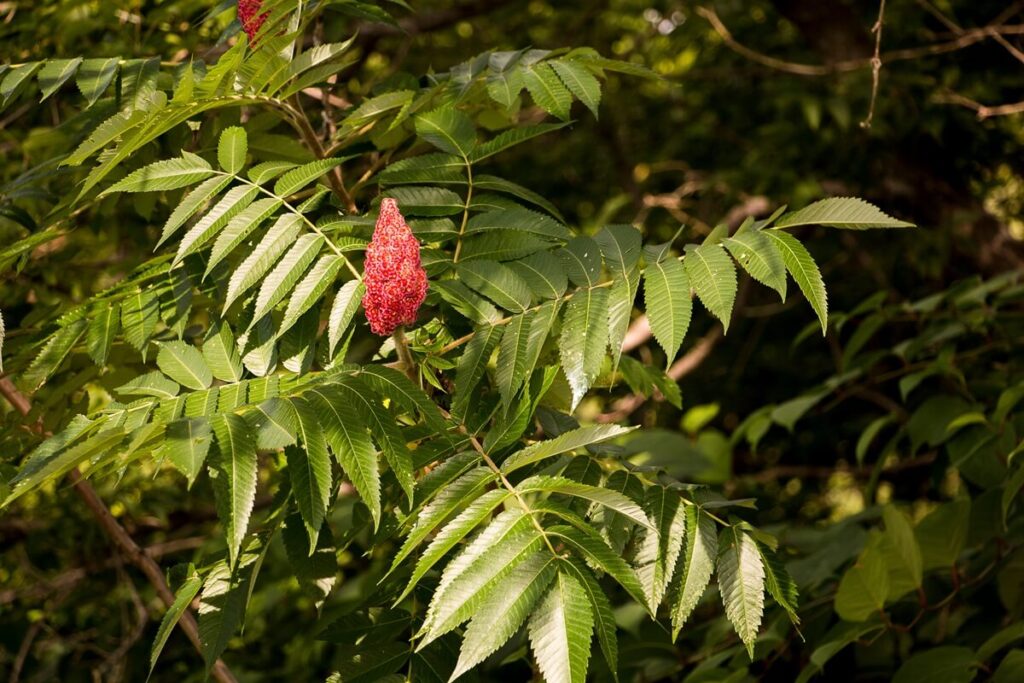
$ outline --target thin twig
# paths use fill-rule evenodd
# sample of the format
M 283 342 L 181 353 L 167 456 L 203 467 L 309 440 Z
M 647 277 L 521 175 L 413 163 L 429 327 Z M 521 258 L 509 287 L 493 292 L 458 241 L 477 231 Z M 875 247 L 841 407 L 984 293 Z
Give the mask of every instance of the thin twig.
M 295 117 L 298 131 L 304 142 L 318 159 L 325 159 L 327 155 L 324 147 L 301 107 L 297 95 L 292 98 L 291 107 L 296 113 Z M 358 210 L 354 201 L 345 186 L 340 166 L 334 166 L 328 173 L 328 180 L 334 192 L 343 203 L 347 211 L 354 214 Z
M 797 63 L 779 59 L 756 51 L 737 41 L 715 12 L 708 7 L 697 7 L 697 13 L 709 22 L 714 30 L 729 48 L 755 62 L 776 70 L 801 76 L 818 77 L 855 71 L 871 67 L 873 58 L 844 60 L 825 65 Z M 995 35 L 1017 35 L 1024 32 L 1024 26 L 1005 26 L 997 23 L 974 29 L 967 29 L 952 40 L 911 48 L 896 50 L 878 56 L 886 63 L 909 60 L 957 51 L 991 38 Z
M 503 485 L 513 496 L 521 508 L 530 519 L 534 527 L 540 534 L 544 542 L 554 557 L 561 557 L 551 542 L 545 530 L 534 515 L 534 511 L 526 502 L 516 487 L 512 484 L 486 451 L 475 436 L 468 430 L 464 424 L 460 424 L 457 431 L 461 434 L 468 437 L 473 448 L 481 457 L 494 474 L 498 476 Z M 452 419 L 451 414 L 442 408 L 441 412 L 446 419 Z
M 873 56 L 871 60 L 872 78 L 872 84 L 869 108 L 867 116 L 861 123 L 861 127 L 866 129 L 871 127 L 873 119 L 876 103 L 882 63 L 880 52 L 884 20 L 886 0 L 880 0 L 878 17 L 876 22 L 872 28 L 872 32 L 875 36 L 875 47 Z
M 26 660 L 31 649 L 31 646 L 42 627 L 43 622 L 41 620 L 33 623 L 26 632 L 18 651 L 8 679 L 9 683 L 17 683 Z

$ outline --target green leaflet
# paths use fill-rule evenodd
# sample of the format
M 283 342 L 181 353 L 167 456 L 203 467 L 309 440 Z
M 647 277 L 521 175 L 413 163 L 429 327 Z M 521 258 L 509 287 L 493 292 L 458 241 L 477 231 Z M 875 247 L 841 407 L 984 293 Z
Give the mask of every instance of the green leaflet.
M 114 341 L 121 328 L 121 310 L 119 305 L 109 304 L 94 313 L 87 330 L 86 341 L 87 348 L 90 358 L 99 366 L 105 365 Z
M 604 506 L 653 531 L 657 530 L 642 508 L 626 496 L 616 491 L 600 487 L 577 482 L 560 476 L 536 475 L 521 482 L 516 488 L 521 492 L 532 492 L 537 491 L 561 494 L 581 498 Z M 625 432 L 630 430 L 622 428 Z
M 460 184 L 465 183 L 465 161 L 457 156 L 449 154 L 431 153 L 399 160 L 390 164 L 378 175 L 377 180 L 382 186 L 412 183 L 441 184 Z
M 666 367 L 670 366 L 675 359 L 689 326 L 692 314 L 692 304 L 690 290 L 690 282 L 685 268 L 677 259 L 671 257 L 648 265 L 644 273 L 645 293 L 645 303 L 648 317 L 653 335 L 666 354 Z
M 298 417 L 298 430 L 300 445 L 286 448 L 292 490 L 309 537 L 310 552 L 316 547 L 318 534 L 325 517 L 332 484 L 331 469 L 326 440 L 321 423 L 321 417 L 316 405 L 301 397 L 292 398 L 292 403 Z
M 329 356 L 333 357 L 337 347 L 348 328 L 355 314 L 359 309 L 365 289 L 362 280 L 348 280 L 340 289 L 336 295 L 330 312 L 328 322 Z
M 606 288 L 592 289 L 584 288 L 577 291 L 566 305 L 559 346 L 561 362 L 572 392 L 572 411 L 576 408 L 599 373 L 608 342 L 608 310 L 609 294 Z
M 166 377 L 158 371 L 153 371 L 134 378 L 114 389 L 115 393 L 125 396 L 150 396 L 158 398 L 168 398 L 176 396 L 180 389 L 180 385 Z
M 503 582 L 502 590 L 493 594 L 473 617 L 464 634 L 458 662 L 450 680 L 454 680 L 484 660 L 511 638 L 525 621 L 556 575 L 556 559 L 546 552 L 537 552 L 519 565 Z
M 72 59 L 66 59 L 48 60 L 40 70 L 37 77 L 41 93 L 41 101 L 45 100 L 52 95 L 66 82 L 75 75 L 79 67 L 83 62 L 83 58 L 79 57 Z
M 594 626 L 593 614 L 586 591 L 581 583 L 569 573 L 560 571 L 542 602 L 530 618 L 528 628 L 530 643 L 538 665 L 547 683 L 585 683 L 591 649 L 590 645 Z
M 298 418 L 294 408 L 289 401 L 276 397 L 270 397 L 260 403 L 253 412 L 248 413 L 247 417 L 252 424 L 256 435 L 257 448 L 261 450 L 277 450 L 296 443 L 298 430 Z M 250 392 L 250 401 L 258 400 Z
M 506 310 L 521 313 L 532 304 L 532 294 L 529 285 L 511 269 L 495 261 L 481 259 L 458 264 L 457 269 L 460 278 L 466 285 L 492 300 L 496 304 Z
M 430 287 L 461 314 L 474 323 L 480 325 L 489 325 L 498 321 L 502 317 L 496 307 L 479 295 L 473 292 L 461 282 L 456 280 L 447 280 L 430 283 Z
M 122 304 L 121 311 L 121 320 L 125 338 L 130 345 L 141 352 L 144 359 L 146 355 L 145 349 L 159 319 L 159 302 L 156 294 L 150 289 L 136 291 L 129 295 Z
M 789 574 L 780 558 L 772 551 L 758 544 L 758 548 L 761 554 L 763 566 L 765 571 L 765 588 L 775 601 L 785 609 L 791 621 L 795 626 L 799 626 L 800 620 L 798 614 L 798 588 L 796 583 Z
M 549 536 L 556 539 L 574 551 L 579 557 L 612 577 L 640 604 L 650 613 L 654 613 L 652 607 L 648 605 L 643 588 L 633 568 L 628 565 L 619 552 L 616 552 L 600 534 L 588 525 L 583 524 L 580 528 L 566 525 L 558 525 L 545 529 Z
M 564 248 L 560 249 L 557 253 L 571 282 L 579 287 L 592 288 L 597 285 L 600 279 L 602 262 L 600 245 L 594 238 L 583 236 L 578 236 L 569 241 Z
M 601 86 L 596 77 L 587 69 L 579 63 L 569 60 L 557 60 L 549 63 L 565 86 L 593 113 L 594 117 L 598 118 L 598 109 L 601 98 Z
M 748 229 L 722 241 L 724 246 L 734 258 L 752 278 L 778 292 L 781 299 L 785 301 L 787 291 L 786 268 L 781 254 L 764 232 Z
M 608 317 L 609 339 L 609 349 L 612 356 L 612 372 L 617 369 L 621 353 L 622 343 L 631 320 L 633 306 L 639 286 L 640 274 L 637 268 L 642 249 L 640 232 L 632 226 L 620 225 L 605 226 L 595 237 L 606 265 L 615 278 L 609 293 L 609 313 Z
M 542 547 L 541 536 L 519 508 L 498 515 L 446 568 L 430 603 L 422 629 L 422 639 L 416 647 L 419 651 L 432 641 L 456 627 L 477 612 L 489 595 L 502 584 L 507 576 L 521 563 Z
M 380 446 L 386 459 L 408 500 L 412 503 L 414 482 L 413 477 L 412 456 L 399 428 L 394 419 L 367 385 L 356 378 L 350 378 L 338 386 L 344 397 L 354 405 Z
M 233 571 L 225 561 L 217 562 L 205 577 L 198 614 L 198 626 L 203 656 L 208 670 L 224 651 L 229 641 L 243 625 L 253 579 L 263 556 L 257 544 L 253 543 L 242 555 Z
M 507 409 L 532 369 L 526 367 L 529 350 L 530 331 L 536 311 L 515 316 L 505 327 L 500 342 L 495 376 L 503 406 Z
M 379 395 L 385 396 L 399 405 L 409 414 L 420 413 L 433 430 L 439 434 L 448 430 L 450 426 L 445 421 L 438 407 L 421 388 L 412 382 L 405 374 L 387 366 L 377 365 L 367 365 L 360 369 L 359 377 L 375 388 Z
M 380 475 L 376 452 L 364 423 L 355 408 L 343 395 L 329 387 L 319 387 L 311 391 L 311 400 L 322 420 L 324 434 L 338 462 L 369 509 L 375 525 L 379 525 L 381 513 Z
M 636 570 L 651 609 L 656 610 L 661 603 L 675 570 L 685 537 L 686 525 L 686 509 L 677 493 L 660 486 L 652 486 L 645 491 L 645 509 L 653 521 L 657 531 L 646 529 L 641 532 L 642 536 L 634 562 Z
M 499 134 L 490 140 L 477 146 L 470 160 L 475 163 L 495 155 L 505 150 L 534 138 L 565 127 L 569 122 L 550 123 L 528 126 L 521 126 L 510 129 Z
M 476 467 L 440 488 L 436 496 L 416 514 L 415 523 L 395 558 L 389 571 L 394 571 L 429 535 L 436 528 L 457 510 L 463 509 L 468 510 L 477 498 L 481 497 L 485 487 L 494 481 L 495 477 L 489 469 L 484 467 Z M 417 490 L 422 491 L 427 482 Z M 473 459 L 476 462 L 476 454 L 472 453 Z
M 220 380 L 231 383 L 237 382 L 242 378 L 243 370 L 238 348 L 231 330 L 227 323 L 218 320 L 212 324 L 207 333 L 202 346 L 202 355 L 213 376 Z
M 300 166 L 285 173 L 276 181 L 273 192 L 277 196 L 283 198 L 293 194 L 304 188 L 325 174 L 344 162 L 347 158 L 330 158 L 316 161 Z
M 541 195 L 523 186 L 500 177 L 486 174 L 475 175 L 473 185 L 476 190 L 497 192 L 511 195 L 518 199 L 541 208 L 562 223 L 566 221 L 555 206 Z M 516 211 L 519 207 L 509 210 Z
M 492 353 L 499 341 L 504 328 L 492 325 L 487 325 L 478 328 L 459 360 L 455 381 L 458 391 L 452 404 L 451 411 L 454 417 L 461 420 L 466 414 L 473 391 L 483 377 Z
M 216 457 L 210 466 L 218 512 L 225 529 L 230 565 L 236 566 L 242 543 L 245 537 L 254 503 L 257 483 L 257 455 L 254 435 L 241 416 L 229 413 L 215 416 L 211 421 L 218 447 Z
M 180 384 L 189 388 L 197 390 L 208 388 L 212 384 L 213 376 L 200 351 L 193 346 L 181 341 L 174 341 L 159 344 L 160 349 L 157 358 L 157 365 L 166 375 Z
M 187 478 L 189 490 L 205 462 L 212 440 L 212 430 L 209 420 L 204 417 L 174 420 L 166 426 L 165 440 L 161 448 L 160 457 L 166 458 L 179 472 Z
M 231 183 L 232 178 L 216 175 L 206 180 L 185 195 L 173 211 L 163 227 L 161 236 L 157 243 L 157 248 L 172 236 L 211 199 L 218 194 Z
M 86 331 L 88 324 L 84 319 L 79 319 L 61 328 L 51 336 L 42 349 L 18 380 L 21 386 L 32 393 L 44 384 L 59 368 Z
M 700 246 L 688 245 L 683 263 L 690 283 L 698 297 L 707 309 L 722 322 L 726 332 L 729 326 L 737 290 L 737 281 L 734 265 L 723 247 L 718 244 L 705 244 Z
M 569 230 L 565 225 L 546 215 L 526 208 L 520 207 L 500 210 L 492 210 L 477 214 L 471 217 L 466 226 L 465 235 L 483 233 L 496 230 L 507 230 L 525 233 L 547 239 L 556 240 L 569 240 L 572 236 Z
M 718 550 L 718 538 L 713 520 L 698 507 L 689 505 L 686 509 L 686 548 L 679 571 L 676 592 L 676 601 L 672 609 L 673 641 L 677 638 L 681 629 L 703 595 L 711 578 Z
M 799 210 L 781 216 L 775 223 L 772 229 L 789 228 L 804 225 L 820 225 L 839 228 L 860 230 L 872 228 L 901 228 L 916 227 L 912 223 L 896 220 L 871 204 L 858 198 L 848 197 L 835 197 L 821 200 Z
M 560 571 L 575 578 L 581 585 L 591 606 L 594 623 L 602 653 L 615 680 L 618 680 L 618 652 L 615 617 L 609 600 L 605 592 L 590 569 L 574 558 L 569 558 L 562 561 L 559 567 Z
M 65 448 L 66 444 L 88 432 L 75 428 L 67 441 L 61 440 L 44 450 L 37 450 L 38 458 L 32 457 L 31 465 L 26 464 L 13 479 L 8 482 L 11 491 L 3 503 L 5 507 L 24 494 L 34 489 L 45 481 L 58 478 L 90 459 L 112 454 L 111 450 L 124 439 L 125 433 L 121 429 L 113 428 L 102 430 L 96 434 L 91 434 L 75 445 Z M 97 427 L 103 425 L 102 420 L 87 426 Z M 93 464 L 99 464 L 99 458 Z
M 271 227 L 245 260 L 235 269 L 229 281 L 227 294 L 223 310 L 226 311 L 234 301 L 261 280 L 286 250 L 294 244 L 300 229 L 301 218 L 296 216 L 293 220 L 280 220 Z
M 295 287 L 288 302 L 284 317 L 278 329 L 278 335 L 282 334 L 298 321 L 300 317 L 315 305 L 334 282 L 344 262 L 340 256 L 330 254 L 320 258 L 310 271 L 306 275 Z
M 764 584 L 765 576 L 761 556 L 753 539 L 746 533 L 735 527 L 722 531 L 722 549 L 717 562 L 719 582 L 719 587 L 727 616 L 746 647 L 752 661 L 753 651 L 764 610 Z
M 444 188 L 421 186 L 390 187 L 383 196 L 394 198 L 401 208 L 403 215 L 436 217 L 454 215 L 462 212 L 465 207 L 464 200 L 456 193 Z
M 779 231 L 762 231 L 774 244 L 781 254 L 787 270 L 792 276 L 819 318 L 823 334 L 827 331 L 827 295 L 824 283 L 819 270 L 812 257 L 803 245 L 794 237 L 788 233 Z
M 187 256 L 200 250 L 234 218 L 249 206 L 259 193 L 259 188 L 247 185 L 238 185 L 227 192 L 222 199 L 207 212 L 183 237 L 173 263 L 177 264 Z
M 521 69 L 513 68 L 497 73 L 492 73 L 487 76 L 486 87 L 488 94 L 499 104 L 508 109 L 512 109 L 516 99 L 521 91 L 525 86 Z
M 537 442 L 509 456 L 501 465 L 502 471 L 507 474 L 538 461 L 593 444 L 608 440 L 629 432 L 633 429 L 612 424 L 606 424 L 582 427 L 562 434 L 552 439 Z
M 561 297 L 565 292 L 568 282 L 566 273 L 558 258 L 547 251 L 541 251 L 526 258 L 510 263 L 509 267 L 519 275 L 529 286 L 538 299 L 555 299 Z
M 537 105 L 543 109 L 564 121 L 569 119 L 572 97 L 549 63 L 544 62 L 533 65 L 523 71 L 523 78 L 525 86 Z
M 232 126 L 222 131 L 218 145 L 218 163 L 224 171 L 230 174 L 238 174 L 244 166 L 248 150 L 247 137 L 244 127 Z
M 135 171 L 103 192 L 101 196 L 117 192 L 145 192 L 178 189 L 205 180 L 216 173 L 206 161 L 197 155 L 184 151 L 181 157 L 156 162 Z
M 163 648 L 173 629 L 198 593 L 204 581 L 196 573 L 194 566 L 190 564 L 187 579 L 177 590 L 172 604 L 167 610 L 162 619 L 151 649 L 149 674 L 146 679 L 150 678 Z
M 6 74 L 0 73 L 4 77 L 0 84 L 0 95 L 3 99 L 0 107 L 5 107 L 18 96 L 27 85 L 30 79 L 42 66 L 44 62 L 35 62 L 17 66 L 9 69 Z
M 474 126 L 468 116 L 453 107 L 447 106 L 415 117 L 415 128 L 418 136 L 444 152 L 466 158 L 472 153 L 476 143 Z
M 291 292 L 302 276 L 320 253 L 325 240 L 321 235 L 305 234 L 300 236 L 274 268 L 263 280 L 256 300 L 253 321 L 258 321 Z
M 468 479 L 460 490 L 468 493 L 472 502 L 436 534 L 417 562 L 411 577 L 405 589 L 396 601 L 400 602 L 409 594 L 428 571 L 471 532 L 491 515 L 497 507 L 509 499 L 511 495 L 507 490 L 499 489 L 489 491 L 474 500 L 470 497 L 479 494 L 479 483 L 483 480 L 478 476 Z M 413 533 L 420 534 L 420 528 L 414 528 Z M 445 496 L 450 500 L 452 496 Z
M 117 72 L 120 61 L 118 57 L 112 58 L 97 58 L 84 60 L 77 72 L 76 85 L 90 107 L 99 99 L 109 86 Z

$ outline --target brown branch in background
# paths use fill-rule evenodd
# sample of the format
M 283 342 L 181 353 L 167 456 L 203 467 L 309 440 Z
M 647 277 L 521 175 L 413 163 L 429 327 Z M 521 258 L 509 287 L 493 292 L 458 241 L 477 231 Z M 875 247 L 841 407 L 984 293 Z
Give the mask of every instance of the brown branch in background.
M 958 105 L 975 111 L 978 119 L 983 120 L 994 117 L 1005 116 L 1024 113 L 1024 101 L 1009 104 L 990 106 L 982 104 L 972 99 L 951 91 L 947 91 L 936 95 L 934 99 L 937 102 Z
M 43 622 L 40 620 L 35 622 L 28 628 L 20 646 L 13 664 L 8 681 L 10 683 L 15 683 L 19 680 L 22 669 L 30 651 L 32 644 L 42 628 Z
M 737 475 L 737 479 L 749 479 L 761 484 L 780 479 L 827 479 L 836 474 L 847 473 L 859 478 L 870 477 L 875 470 L 876 464 L 871 464 L 849 469 L 845 469 L 832 466 L 781 465 L 765 469 L 755 473 Z M 896 462 L 882 470 L 882 474 L 892 474 L 929 465 L 936 461 L 937 452 L 932 452 L 917 457 Z
M 880 0 L 878 18 L 871 31 L 875 36 L 875 42 L 874 53 L 871 59 L 872 86 L 871 91 L 869 109 L 866 117 L 860 124 L 862 128 L 870 128 L 872 124 L 876 103 L 882 65 L 882 61 L 880 55 L 886 0 Z
M 714 328 L 706 334 L 685 354 L 670 366 L 666 374 L 672 379 L 677 382 L 698 368 L 709 355 L 722 336 L 722 328 L 717 323 Z M 611 410 L 598 416 L 595 421 L 603 423 L 613 423 L 622 421 L 642 406 L 648 399 L 642 394 L 636 393 L 618 399 L 613 405 Z
M 818 77 L 855 71 L 871 67 L 873 58 L 843 60 L 826 65 L 797 63 L 779 59 L 756 51 L 737 41 L 715 12 L 708 7 L 697 7 L 697 13 L 709 22 L 714 30 L 729 48 L 755 62 L 776 70 L 801 76 Z M 1024 34 L 1024 26 L 1016 25 L 1003 25 L 999 22 L 983 27 L 965 30 L 952 40 L 918 47 L 897 50 L 879 55 L 879 59 L 888 62 L 909 60 L 957 51 L 997 36 Z
M 313 153 L 317 159 L 325 159 L 328 155 L 319 137 L 313 129 L 301 106 L 297 94 L 291 98 L 291 103 L 296 113 L 294 117 L 297 128 L 303 141 Z M 356 214 L 358 210 L 354 201 L 345 186 L 341 166 L 334 166 L 327 174 L 329 184 L 334 192 L 341 201 L 349 213 Z
M 160 567 L 131 537 L 115 518 L 93 488 L 82 476 L 78 469 L 74 468 L 67 475 L 74 487 L 115 547 L 144 574 L 162 601 L 169 607 L 174 603 L 174 595 L 167 583 Z M 0 394 L 25 417 L 31 412 L 31 402 L 13 384 L 8 378 L 0 378 Z M 191 612 L 185 611 L 177 623 L 201 655 L 203 651 L 197 623 Z M 211 675 L 221 683 L 238 683 L 232 672 L 219 658 L 211 668 Z M 34 427 L 42 434 L 42 426 L 38 422 Z

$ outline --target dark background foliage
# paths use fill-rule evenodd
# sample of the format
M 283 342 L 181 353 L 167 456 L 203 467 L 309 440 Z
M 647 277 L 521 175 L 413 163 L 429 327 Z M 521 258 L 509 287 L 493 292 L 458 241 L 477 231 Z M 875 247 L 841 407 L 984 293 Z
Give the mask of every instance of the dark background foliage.
M 758 508 L 742 516 L 777 533 L 801 588 L 802 639 L 778 610 L 770 615 L 754 664 L 732 651 L 719 609 L 707 604 L 674 645 L 662 629 L 626 608 L 617 613 L 628 680 L 794 680 L 822 644 L 843 641 L 832 605 L 837 583 L 881 522 L 879 505 L 895 501 L 918 523 L 940 504 L 973 498 L 963 564 L 930 573 L 919 593 L 892 606 L 874 633 L 854 635 L 827 668 L 828 680 L 888 681 L 913 655 L 954 647 L 977 649 L 992 633 L 1019 621 L 1024 605 L 1020 514 L 1004 528 L 995 508 L 1010 474 L 1005 457 L 1018 443 L 1020 424 L 993 419 L 1001 392 L 1021 380 L 1020 272 L 1023 256 L 1022 114 L 982 116 L 988 108 L 1024 100 L 1024 43 L 1020 31 L 967 43 L 972 30 L 989 25 L 1024 26 L 1022 3 L 947 0 L 887 3 L 881 45 L 883 64 L 873 105 L 871 68 L 878 3 L 802 0 L 690 2 L 466 0 L 417 2 L 415 14 L 395 7 L 397 26 L 329 14 L 318 30 L 323 41 L 343 40 L 359 23 L 358 59 L 333 90 L 339 109 L 388 82 L 446 69 L 488 49 L 583 46 L 652 68 L 662 80 L 610 77 L 598 120 L 577 104 L 576 122 L 559 136 L 523 145 L 500 159 L 500 174 L 541 192 L 585 233 L 609 223 L 640 223 L 649 243 L 670 239 L 682 223 L 690 240 L 720 224 L 833 195 L 862 196 L 919 229 L 860 233 L 816 229 L 800 235 L 822 266 L 834 314 L 827 337 L 799 331 L 817 324 L 800 296 L 780 305 L 768 290 L 744 287 L 729 333 L 720 339 L 711 316 L 698 315 L 684 353 L 705 339 L 711 353 L 697 357 L 680 382 L 683 409 L 652 399 L 616 416 L 658 429 L 626 444 L 639 458 L 673 467 L 683 478 L 720 487 L 729 498 L 756 497 Z M 77 499 L 58 487 L 0 517 L 0 669 L 13 680 L 141 680 L 159 615 L 142 580 L 114 554 Z M 0 61 L 11 63 L 78 54 L 214 59 L 231 33 L 232 12 L 204 0 L 128 1 L 0 2 Z M 9 330 L 29 330 L 50 311 L 104 288 L 149 256 L 161 222 L 144 199 L 105 203 L 67 235 L 40 248 L 0 284 L 0 306 Z M 317 632 L 313 600 L 299 589 L 279 543 L 272 548 L 242 636 L 233 640 L 225 657 L 245 681 L 323 680 L 346 654 Z M 102 484 L 115 517 L 167 567 L 215 544 L 216 513 L 202 481 L 190 494 L 166 472 L 128 474 L 118 487 Z M 70 98 L 43 103 L 25 97 L 0 112 L 0 181 L 11 181 L 72 143 L 91 118 Z M 339 556 L 340 582 L 319 624 L 329 623 L 376 581 L 394 550 L 360 539 Z M 994 472 L 965 463 L 972 444 L 989 443 L 979 424 L 946 430 L 951 420 L 976 411 L 1000 432 Z M 180 635 L 173 635 L 154 681 L 199 680 L 195 654 Z M 14 202 L 39 217 L 70 191 L 58 173 Z M 962 652 L 941 651 L 950 671 L 993 677 L 1003 652 L 963 663 Z M 7 468 L 32 439 L 7 410 L 0 445 Z M 625 391 L 599 392 L 580 408 L 586 419 L 621 411 Z M 520 662 L 481 673 L 486 680 L 525 680 L 532 673 Z M 893 419 L 858 455 L 858 440 L 876 417 Z M 21 236 L 23 225 L 0 216 L 0 246 Z M 342 505 L 334 520 L 341 529 L 360 510 Z M 944 292 L 936 308 L 904 304 Z M 657 345 L 645 339 L 636 353 L 659 359 Z M 909 391 L 899 380 L 929 370 Z M 922 348 L 916 355 L 888 353 L 909 344 Z M 731 46 L 711 20 L 728 28 Z

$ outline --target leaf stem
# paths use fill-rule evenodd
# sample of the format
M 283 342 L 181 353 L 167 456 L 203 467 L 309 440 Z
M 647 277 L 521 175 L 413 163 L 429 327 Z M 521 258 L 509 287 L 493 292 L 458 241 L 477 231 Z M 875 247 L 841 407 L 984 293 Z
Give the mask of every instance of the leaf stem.
M 555 548 L 543 527 L 535 517 L 536 512 L 530 507 L 516 487 L 512 484 L 486 451 L 475 436 L 469 431 L 465 425 L 460 423 L 456 430 L 468 438 L 473 448 L 481 457 L 494 474 L 498 476 L 503 485 L 513 496 L 521 508 L 529 517 L 534 527 L 540 534 L 551 553 L 557 558 L 563 557 Z M 447 411 L 439 407 L 443 416 L 447 419 L 452 420 L 452 415 Z
M 467 191 L 461 225 L 456 241 L 456 245 L 453 257 L 453 263 L 458 263 L 462 247 L 464 234 L 468 224 L 469 211 L 472 201 L 473 189 L 472 165 L 467 156 L 463 156 L 467 174 Z
M 325 150 L 303 109 L 297 95 L 293 95 L 290 101 L 292 114 L 295 119 L 296 127 L 303 141 L 319 160 L 327 158 Z M 358 213 L 358 208 L 345 186 L 341 166 L 336 166 L 328 172 L 328 180 L 333 190 L 345 206 L 348 213 L 353 214 Z
M 403 367 L 403 371 L 410 380 L 417 383 L 417 366 L 410 350 L 403 326 L 398 326 L 395 330 L 392 336 L 395 346 L 397 354 Z

